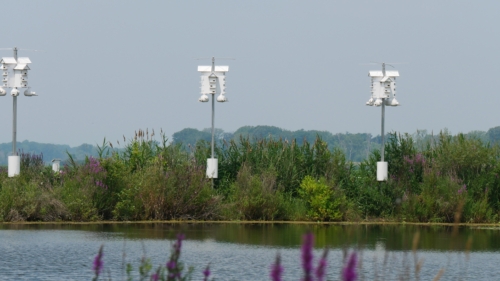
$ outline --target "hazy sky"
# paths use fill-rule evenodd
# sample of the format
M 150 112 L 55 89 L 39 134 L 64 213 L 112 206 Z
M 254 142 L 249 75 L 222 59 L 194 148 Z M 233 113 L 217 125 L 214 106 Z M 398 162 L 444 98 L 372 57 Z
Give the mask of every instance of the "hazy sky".
M 211 60 L 193 60 L 197 57 L 232 57 L 237 59 L 216 61 L 216 65 L 230 65 L 226 80 L 228 103 L 216 103 L 215 126 L 229 132 L 246 125 L 270 125 L 289 130 L 321 130 L 336 133 L 363 133 L 380 134 L 380 108 L 364 106 L 370 95 L 369 70 L 381 69 L 376 65 L 365 65 L 370 62 L 400 62 L 395 67 L 400 73 L 398 80 L 398 99 L 402 107 L 386 107 L 386 131 L 414 132 L 418 129 L 438 131 L 447 128 L 453 133 L 485 130 L 500 125 L 499 99 L 500 49 L 500 1 L 290 1 L 98 1 L 2 1 L 2 19 L 3 25 L 0 48 L 20 47 L 19 56 L 31 57 L 29 83 L 40 96 L 31 98 L 21 95 L 18 99 L 18 141 L 28 140 L 37 142 L 76 145 L 101 143 L 104 137 L 114 142 L 133 136 L 135 130 L 148 128 L 158 131 L 162 128 L 168 136 L 185 128 L 203 129 L 211 126 L 211 103 L 199 103 L 199 75 L 196 65 L 209 65 Z M 0 143 L 10 142 L 12 126 L 12 96 L 0 97 Z M 12 50 L 1 50 L 0 56 L 12 56 Z

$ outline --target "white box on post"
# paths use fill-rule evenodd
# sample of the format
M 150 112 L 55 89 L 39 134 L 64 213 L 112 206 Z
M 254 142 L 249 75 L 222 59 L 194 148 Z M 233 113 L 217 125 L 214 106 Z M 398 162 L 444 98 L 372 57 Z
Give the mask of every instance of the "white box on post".
M 8 156 L 8 177 L 13 177 L 19 175 L 20 171 L 20 156 Z
M 207 178 L 217 178 L 218 176 L 218 159 L 216 158 L 210 158 L 208 159 L 207 160 L 207 167 L 206 174 Z
M 377 181 L 386 181 L 388 176 L 388 162 L 377 162 Z

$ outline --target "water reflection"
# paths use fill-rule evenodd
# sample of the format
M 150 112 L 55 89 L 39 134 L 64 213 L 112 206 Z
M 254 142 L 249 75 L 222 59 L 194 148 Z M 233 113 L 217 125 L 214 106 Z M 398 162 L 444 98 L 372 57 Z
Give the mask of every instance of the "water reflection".
M 91 232 L 97 235 L 96 239 L 105 239 L 110 233 L 130 240 L 143 239 L 173 239 L 177 233 L 183 233 L 191 240 L 211 240 L 222 242 L 253 245 L 295 248 L 300 245 L 302 235 L 309 230 L 315 234 L 315 245 L 321 248 L 326 246 L 334 248 L 353 247 L 369 249 L 376 249 L 382 244 L 386 250 L 411 250 L 414 234 L 420 232 L 419 249 L 437 251 L 464 251 L 469 237 L 473 237 L 471 251 L 496 251 L 500 249 L 500 227 L 469 227 L 461 226 L 455 234 L 452 226 L 427 225 L 395 225 L 351 224 L 347 225 L 331 224 L 298 224 L 276 223 L 152 223 L 119 223 L 97 224 L 6 224 L 0 225 L 0 230 L 29 230 L 33 231 L 48 230 L 74 230 Z

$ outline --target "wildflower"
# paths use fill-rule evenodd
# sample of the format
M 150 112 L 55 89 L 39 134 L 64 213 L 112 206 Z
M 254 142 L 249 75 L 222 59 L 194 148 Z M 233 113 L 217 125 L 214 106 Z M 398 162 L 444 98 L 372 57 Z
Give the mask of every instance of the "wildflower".
M 207 281 L 209 276 L 210 276 L 210 272 L 209 265 L 207 265 L 207 266 L 203 272 L 204 277 L 204 281 Z
M 158 281 L 159 279 L 159 274 L 157 273 L 153 273 L 155 274 L 151 275 L 151 281 Z
M 166 267 L 170 270 L 175 269 L 176 265 L 176 262 L 172 260 L 168 262 L 167 261 Z
M 313 258 L 313 254 L 312 252 L 314 239 L 314 235 L 313 234 L 309 232 L 303 236 L 302 253 L 302 265 L 304 272 L 304 276 L 303 280 L 306 281 L 311 281 L 313 280 L 311 275 L 313 268 L 312 262 Z
M 318 264 L 318 266 L 316 270 L 316 277 L 318 281 L 323 281 L 325 277 L 326 268 L 327 264 L 327 261 L 328 249 L 326 248 L 323 253 L 323 255 L 320 260 Z
M 180 248 L 182 244 L 182 240 L 186 239 L 185 238 L 185 235 L 183 234 L 178 234 L 177 236 L 177 240 L 179 247 L 179 251 L 180 249 Z
M 101 246 L 98 253 L 95 258 L 93 264 L 93 270 L 95 274 L 95 276 L 93 280 L 97 280 L 100 274 L 103 267 L 103 263 L 102 259 L 103 255 L 103 245 L 101 245 Z
M 281 276 L 283 272 L 283 268 L 281 264 L 281 261 L 279 253 L 278 253 L 276 257 L 276 261 L 275 262 L 272 266 L 270 276 L 272 280 L 273 281 L 282 281 Z
M 342 274 L 342 280 L 345 281 L 353 281 L 357 279 L 357 275 L 356 270 L 357 259 L 356 252 L 352 252 L 350 256 L 347 264 L 344 268 Z
M 421 153 L 418 153 L 417 155 L 416 153 L 415 162 L 423 164 L 425 164 L 425 159 Z
M 177 234 L 177 239 L 174 243 L 172 247 L 172 253 L 169 260 L 166 265 L 168 273 L 168 279 L 166 280 L 174 280 L 177 278 L 181 278 L 182 265 L 178 262 L 181 253 L 182 241 L 185 237 L 185 235 L 183 234 Z

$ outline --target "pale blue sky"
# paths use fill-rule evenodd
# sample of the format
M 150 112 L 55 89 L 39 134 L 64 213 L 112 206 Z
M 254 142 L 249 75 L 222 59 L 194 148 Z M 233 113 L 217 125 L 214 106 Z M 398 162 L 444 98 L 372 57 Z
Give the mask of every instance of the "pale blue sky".
M 18 100 L 18 140 L 75 145 L 101 143 L 104 137 L 114 142 L 130 136 L 138 129 L 162 129 L 169 135 L 188 127 L 201 129 L 210 127 L 210 103 L 199 103 L 199 76 L 196 65 L 211 63 L 192 59 L 196 57 L 235 57 L 235 61 L 215 61 L 219 65 L 229 65 L 226 82 L 228 103 L 216 103 L 216 127 L 229 132 L 246 125 L 269 125 L 291 130 L 297 129 L 380 134 L 380 108 L 364 106 L 370 95 L 368 71 L 380 68 L 375 65 L 363 65 L 371 61 L 402 62 L 406 64 L 395 65 L 401 76 L 398 80 L 398 100 L 403 106 L 386 110 L 386 131 L 413 132 L 417 129 L 438 130 L 447 128 L 453 133 L 485 130 L 500 125 L 498 77 L 500 73 L 500 1 L 208 1 L 3 1 L 1 20 L 3 24 L 0 48 L 36 49 L 44 52 L 20 50 L 18 56 L 28 56 L 32 60 L 29 83 L 40 96 L 31 98 L 20 96 Z M 11 142 L 12 118 L 12 97 L 5 96 L 0 99 L 0 143 Z M 12 52 L 3 50 L 0 56 L 12 56 Z

